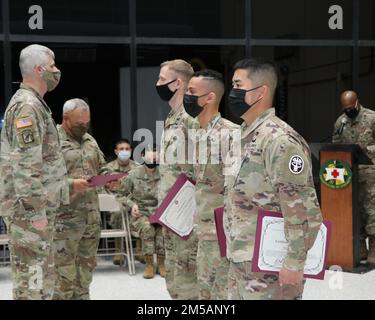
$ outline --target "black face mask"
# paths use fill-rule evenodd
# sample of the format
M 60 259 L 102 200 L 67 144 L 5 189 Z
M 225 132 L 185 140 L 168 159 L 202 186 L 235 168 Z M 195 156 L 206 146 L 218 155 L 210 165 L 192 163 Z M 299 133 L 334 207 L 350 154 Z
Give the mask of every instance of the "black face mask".
M 209 94 L 210 93 L 206 93 L 206 94 L 199 96 L 185 94 L 184 96 L 183 103 L 185 110 L 190 116 L 194 118 L 198 116 L 203 110 L 203 107 L 199 106 L 198 101 L 199 98 Z
M 356 108 L 351 108 L 350 110 L 346 110 L 344 111 L 347 116 L 351 119 L 355 119 L 358 115 L 359 111 L 359 109 L 355 107 Z
M 163 85 L 156 85 L 156 89 L 159 96 L 162 100 L 167 101 L 171 100 L 172 96 L 173 97 L 177 90 L 173 91 L 169 89 L 168 85 L 176 81 L 178 79 L 175 79 Z
M 257 89 L 261 87 L 262 86 L 260 86 L 247 90 L 243 89 L 233 88 L 232 89 L 229 95 L 229 108 L 232 114 L 236 117 L 241 118 L 241 116 L 245 113 L 254 105 L 262 99 L 259 99 L 250 105 L 249 105 L 245 102 L 245 98 L 246 92 L 252 91 Z
M 144 162 L 144 163 L 146 166 L 147 167 L 150 169 L 152 169 L 156 168 L 159 164 L 155 162 L 149 163 Z

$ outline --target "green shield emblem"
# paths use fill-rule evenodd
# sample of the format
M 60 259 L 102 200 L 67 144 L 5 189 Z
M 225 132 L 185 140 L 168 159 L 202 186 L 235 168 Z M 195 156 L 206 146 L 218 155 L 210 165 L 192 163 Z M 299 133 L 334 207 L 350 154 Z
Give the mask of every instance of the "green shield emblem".
M 320 174 L 319 174 L 321 182 L 328 187 L 334 189 L 339 189 L 344 188 L 349 185 L 352 179 L 352 172 L 349 166 L 346 162 L 339 160 L 332 160 L 325 162 L 322 166 L 320 170 Z

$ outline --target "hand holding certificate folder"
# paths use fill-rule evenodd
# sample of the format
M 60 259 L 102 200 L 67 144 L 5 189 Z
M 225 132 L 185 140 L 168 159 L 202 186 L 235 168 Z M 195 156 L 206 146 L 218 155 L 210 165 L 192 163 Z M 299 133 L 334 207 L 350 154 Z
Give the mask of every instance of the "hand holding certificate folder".
M 157 223 L 163 226 L 181 238 L 187 240 L 193 230 L 193 218 L 196 210 L 195 189 L 195 182 L 182 173 L 176 181 L 163 201 L 160 206 L 153 215 L 148 218 L 151 223 Z
M 287 255 L 288 245 L 284 232 L 284 220 L 281 213 L 272 212 L 260 210 L 258 216 L 255 245 L 254 246 L 254 252 L 252 260 L 252 272 L 263 272 L 277 275 L 282 268 L 284 259 Z M 331 232 L 331 225 L 330 221 L 323 221 L 314 244 L 312 248 L 308 251 L 304 271 L 304 278 L 324 279 L 325 270 Z M 223 227 L 223 208 L 219 208 L 215 210 L 215 219 L 221 256 L 226 256 L 226 240 Z
M 102 175 L 91 177 L 91 178 L 87 180 L 90 184 L 90 187 L 100 187 L 105 185 L 110 182 L 118 180 L 127 175 L 127 173 L 118 173 L 120 174 L 106 175 Z

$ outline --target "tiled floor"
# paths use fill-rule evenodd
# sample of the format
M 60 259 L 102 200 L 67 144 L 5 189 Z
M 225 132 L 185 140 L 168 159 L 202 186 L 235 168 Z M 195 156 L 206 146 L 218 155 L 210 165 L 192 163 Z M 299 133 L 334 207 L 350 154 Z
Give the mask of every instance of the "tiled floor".
M 169 298 L 166 288 L 164 279 L 157 275 L 154 279 L 148 280 L 143 279 L 142 275 L 143 271 L 143 265 L 136 263 L 136 268 L 137 274 L 134 276 L 129 276 L 127 270 L 123 270 L 111 264 L 110 261 L 101 260 L 95 273 L 91 289 L 91 298 L 95 300 L 165 300 Z M 333 273 L 326 271 L 325 281 L 313 280 L 307 280 L 303 298 L 312 300 L 319 299 L 370 299 L 375 300 L 375 270 L 364 274 L 357 274 L 337 272 Z M 12 286 L 10 278 L 10 267 L 0 267 L 0 300 L 7 299 L 11 299 L 11 292 Z

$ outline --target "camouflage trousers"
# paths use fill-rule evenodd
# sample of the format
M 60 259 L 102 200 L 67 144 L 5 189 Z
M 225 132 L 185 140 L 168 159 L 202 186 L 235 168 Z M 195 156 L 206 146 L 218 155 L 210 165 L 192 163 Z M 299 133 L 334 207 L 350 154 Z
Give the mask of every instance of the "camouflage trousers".
M 189 300 L 198 299 L 198 291 L 197 276 L 196 263 L 198 243 L 198 239 L 196 234 L 194 231 L 188 240 L 183 240 L 175 234 L 167 231 L 163 227 L 165 246 L 165 255 L 166 281 L 167 289 L 172 299 Z
M 228 299 L 231 300 L 300 300 L 302 297 L 304 286 L 304 282 L 297 286 L 287 285 L 280 287 L 278 279 L 278 275 L 272 275 L 259 272 L 251 272 L 251 262 L 236 263 L 230 262 L 228 277 Z
M 101 225 L 99 212 L 90 211 L 90 212 L 71 210 L 69 208 L 63 207 L 67 209 L 59 211 L 56 218 L 56 228 L 54 238 L 56 279 L 54 297 L 55 300 L 66 300 L 70 299 L 85 300 L 90 299 L 89 291 L 89 287 L 92 281 L 93 272 L 96 266 L 96 255 L 100 238 Z
M 361 233 L 362 238 L 365 238 L 367 236 L 375 236 L 375 170 L 372 168 L 360 168 L 359 171 L 359 206 L 360 212 L 364 227 Z
M 199 240 L 198 244 L 197 259 L 197 276 L 199 291 L 199 299 L 204 300 L 227 300 L 228 296 L 228 278 L 229 262 L 226 257 L 221 257 L 218 243 L 217 241 Z
M 24 212 L 20 212 L 11 217 L 4 217 L 6 223 L 10 240 L 9 246 L 10 252 L 12 277 L 13 279 L 13 299 L 18 300 L 48 300 L 52 299 L 55 279 L 53 252 L 53 233 L 55 216 L 56 212 L 55 209 L 47 209 L 46 211 L 48 222 L 48 226 L 43 230 L 37 230 L 32 226 L 30 221 L 24 218 Z
M 142 216 L 138 218 L 131 217 L 131 221 L 132 229 L 138 233 L 141 239 L 142 243 L 142 251 L 143 255 L 153 255 L 155 252 L 157 255 L 164 256 L 165 254 L 164 245 L 164 241 L 162 229 L 161 225 L 151 224 L 147 216 Z
M 121 213 L 119 212 L 113 212 L 112 214 L 111 212 L 109 224 L 113 229 L 122 229 L 122 222 Z

